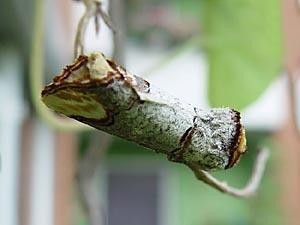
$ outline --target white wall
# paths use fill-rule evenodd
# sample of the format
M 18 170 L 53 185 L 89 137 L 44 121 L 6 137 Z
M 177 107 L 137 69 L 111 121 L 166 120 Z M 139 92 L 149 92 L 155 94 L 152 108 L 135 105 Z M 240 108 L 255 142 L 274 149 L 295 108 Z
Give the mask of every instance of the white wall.
M 1 160 L 0 183 L 0 225 L 17 225 L 18 195 L 18 183 L 20 135 L 21 122 L 25 113 L 25 108 L 22 101 L 21 68 L 21 62 L 20 55 L 14 49 L 1 49 L 0 54 L 0 148 Z

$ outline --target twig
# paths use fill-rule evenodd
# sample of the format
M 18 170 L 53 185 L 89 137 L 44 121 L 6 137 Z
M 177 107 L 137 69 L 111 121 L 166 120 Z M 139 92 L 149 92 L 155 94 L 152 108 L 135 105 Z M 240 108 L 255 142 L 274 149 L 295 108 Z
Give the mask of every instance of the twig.
M 249 197 L 253 196 L 256 192 L 260 184 L 265 168 L 267 159 L 269 155 L 269 151 L 267 149 L 264 149 L 260 150 L 257 156 L 256 161 L 254 165 L 251 177 L 245 187 L 241 189 L 229 186 L 226 182 L 217 179 L 207 172 L 201 169 L 198 165 L 192 164 L 188 164 L 189 168 L 191 168 L 195 174 L 196 177 L 200 180 L 212 187 L 220 191 L 233 196 L 238 197 Z
M 102 18 L 104 22 L 107 26 L 108 27 L 109 27 L 114 34 L 118 31 L 117 30 L 115 26 L 114 25 L 114 24 L 111 19 L 105 11 L 103 11 L 102 7 L 101 2 L 97 2 L 99 3 L 96 3 L 96 11 L 97 15 L 98 15 Z
M 95 19 L 95 30 L 98 35 L 100 24 L 99 18 L 100 16 L 105 23 L 113 32 L 114 33 L 116 33 L 116 30 L 113 25 L 110 18 L 102 9 L 102 4 L 101 0 L 82 0 L 85 6 L 85 11 L 80 20 L 78 24 L 75 38 L 74 47 L 74 59 L 76 59 L 80 54 L 81 56 L 84 52 L 84 38 L 88 24 L 91 18 L 94 17 Z
M 85 5 L 85 11 L 81 18 L 78 24 L 75 38 L 74 47 L 74 59 L 76 59 L 79 55 L 83 54 L 84 50 L 84 35 L 85 35 L 89 20 L 91 19 L 91 17 L 95 16 L 96 12 L 96 5 L 95 0 L 82 0 Z

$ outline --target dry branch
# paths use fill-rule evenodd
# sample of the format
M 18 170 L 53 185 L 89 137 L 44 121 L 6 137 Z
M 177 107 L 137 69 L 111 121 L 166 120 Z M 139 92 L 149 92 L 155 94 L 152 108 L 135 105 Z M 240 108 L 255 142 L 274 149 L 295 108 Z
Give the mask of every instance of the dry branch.
M 84 38 L 87 28 L 89 22 L 92 17 L 94 17 L 95 25 L 95 30 L 97 34 L 99 33 L 100 25 L 100 17 L 108 27 L 112 30 L 115 35 L 116 33 L 116 29 L 113 24 L 110 18 L 102 8 L 102 1 L 100 0 L 82 0 L 85 6 L 85 11 L 81 17 L 78 23 L 77 28 L 74 45 L 74 58 L 76 58 L 80 55 L 84 53 Z
M 256 192 L 260 184 L 265 168 L 267 157 L 268 159 L 269 152 L 267 149 L 263 149 L 259 151 L 259 152 L 253 168 L 252 174 L 248 182 L 244 188 L 240 189 L 229 186 L 226 182 L 222 181 L 220 181 L 215 178 L 207 172 L 203 170 L 198 166 L 193 164 L 188 164 L 188 165 L 193 171 L 198 179 L 202 181 L 220 191 L 236 197 L 249 197 L 253 196 Z

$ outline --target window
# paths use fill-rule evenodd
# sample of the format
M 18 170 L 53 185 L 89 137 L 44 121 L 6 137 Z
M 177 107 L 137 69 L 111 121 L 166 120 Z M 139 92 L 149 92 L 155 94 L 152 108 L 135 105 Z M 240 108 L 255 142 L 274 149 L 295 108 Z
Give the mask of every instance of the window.
M 136 173 L 128 171 L 129 172 L 119 171 L 110 171 L 107 178 L 108 184 L 108 194 L 107 198 L 108 202 L 107 214 L 108 218 L 108 225 L 159 225 L 159 214 L 158 210 L 160 209 L 159 204 L 159 181 L 160 177 L 158 172 Z

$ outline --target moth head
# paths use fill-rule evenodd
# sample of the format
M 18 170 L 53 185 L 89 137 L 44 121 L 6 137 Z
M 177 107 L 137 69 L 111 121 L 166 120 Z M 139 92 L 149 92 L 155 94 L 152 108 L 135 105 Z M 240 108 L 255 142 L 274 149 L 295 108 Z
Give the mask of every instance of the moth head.
M 236 131 L 233 146 L 231 150 L 231 153 L 228 165 L 227 164 L 226 169 L 232 167 L 238 163 L 242 155 L 246 152 L 247 148 L 247 144 L 246 139 L 245 129 L 240 123 L 240 118 L 239 120 L 236 124 Z

